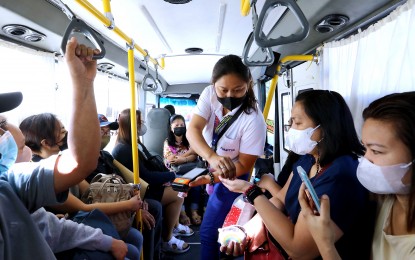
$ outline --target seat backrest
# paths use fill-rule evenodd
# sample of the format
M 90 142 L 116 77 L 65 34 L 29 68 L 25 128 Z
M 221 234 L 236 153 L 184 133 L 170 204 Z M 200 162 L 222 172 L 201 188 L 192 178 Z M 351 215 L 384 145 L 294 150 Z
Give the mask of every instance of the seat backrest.
M 143 137 L 143 142 L 147 149 L 151 152 L 159 155 L 163 158 L 163 145 L 165 140 L 168 136 L 169 130 L 169 125 L 170 113 L 167 109 L 163 108 L 153 108 L 148 112 L 146 121 L 147 131 Z

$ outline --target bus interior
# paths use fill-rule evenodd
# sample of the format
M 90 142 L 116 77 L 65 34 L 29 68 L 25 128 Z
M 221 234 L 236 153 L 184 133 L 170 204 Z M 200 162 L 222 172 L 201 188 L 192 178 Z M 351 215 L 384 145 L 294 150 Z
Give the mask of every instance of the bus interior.
M 415 32 L 415 1 L 411 0 L 173 0 L 126 0 L 120 1 L 86 0 L 0 0 L 0 50 L 2 78 L 0 83 L 2 92 L 13 91 L 22 91 L 25 97 L 21 107 L 7 113 L 16 120 L 15 124 L 29 115 L 44 112 L 56 113 L 63 122 L 68 118 L 68 77 L 65 73 L 63 55 L 61 48 L 63 40 L 68 37 L 68 27 L 73 27 L 69 34 L 88 45 L 105 49 L 105 56 L 98 59 L 98 74 L 95 85 L 98 112 L 106 115 L 110 121 L 116 119 L 119 112 L 133 104 L 144 113 L 144 121 L 148 121 L 147 115 L 151 109 L 159 109 L 169 104 L 174 105 L 177 114 L 182 114 L 188 122 L 202 90 L 210 84 L 212 69 L 217 60 L 228 54 L 237 54 L 250 69 L 255 83 L 255 93 L 267 124 L 267 143 L 262 158 L 269 170 L 279 173 L 289 152 L 284 142 L 285 127 L 289 122 L 291 107 L 297 94 L 308 89 L 325 89 L 337 91 L 344 97 L 352 111 L 358 133 L 362 125 L 361 110 L 373 100 L 388 93 L 415 90 Z M 133 64 L 129 63 L 128 52 L 131 48 L 134 52 Z M 82 21 L 82 25 L 73 26 L 74 21 Z M 174 259 L 189 259 L 184 255 Z

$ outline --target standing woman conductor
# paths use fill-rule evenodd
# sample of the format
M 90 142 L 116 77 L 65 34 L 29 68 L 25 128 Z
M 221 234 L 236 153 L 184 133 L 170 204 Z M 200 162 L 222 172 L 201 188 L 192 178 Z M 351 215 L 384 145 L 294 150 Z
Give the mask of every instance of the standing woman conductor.
M 222 226 L 225 218 L 234 200 L 239 194 L 229 191 L 219 180 L 219 176 L 231 179 L 239 178 L 247 180 L 250 171 L 258 157 L 263 154 L 266 132 L 266 125 L 256 100 L 253 89 L 253 81 L 248 67 L 243 64 L 241 58 L 235 55 L 227 55 L 220 59 L 214 66 L 212 76 L 212 85 L 205 88 L 199 99 L 188 128 L 187 135 L 190 145 L 200 156 L 207 160 L 210 166 L 210 173 L 196 179 L 189 185 L 194 186 L 216 183 L 210 196 L 200 230 L 202 248 L 201 253 L 201 259 L 219 259 L 218 228 Z M 228 122 L 232 122 L 232 117 L 237 118 L 220 137 L 220 132 Z M 240 108 L 242 113 L 237 113 Z

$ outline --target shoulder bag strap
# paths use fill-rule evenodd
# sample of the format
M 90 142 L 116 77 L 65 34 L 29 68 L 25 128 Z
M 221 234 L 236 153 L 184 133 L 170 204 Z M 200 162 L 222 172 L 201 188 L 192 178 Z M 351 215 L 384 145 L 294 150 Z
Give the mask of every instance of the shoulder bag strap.
M 216 144 L 212 147 L 215 152 L 216 152 L 217 145 L 219 141 L 219 140 L 227 130 L 239 116 L 243 111 L 242 106 L 241 106 L 235 114 L 226 122 L 224 127 L 222 127 L 221 131 L 218 133 L 217 134 Z

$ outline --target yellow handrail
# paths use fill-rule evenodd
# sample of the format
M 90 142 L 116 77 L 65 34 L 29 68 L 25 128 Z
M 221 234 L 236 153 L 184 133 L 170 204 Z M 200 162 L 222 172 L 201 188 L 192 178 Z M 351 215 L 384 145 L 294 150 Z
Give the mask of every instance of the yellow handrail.
M 99 20 L 107 27 L 111 26 L 111 21 L 104 15 L 91 4 L 86 0 L 74 0 L 83 7 Z M 116 26 L 113 29 L 114 32 L 127 42 L 128 46 L 133 44 L 133 42 L 132 38 L 128 37 L 121 29 Z M 148 53 L 138 45 L 134 43 L 134 48 L 138 51 L 145 57 L 149 54 Z M 160 65 L 157 60 L 151 57 L 149 57 L 149 59 L 155 66 L 159 66 L 160 68 L 164 69 L 164 66 L 160 66 Z M 109 10 L 111 9 L 108 6 Z
M 314 57 L 313 55 L 291 55 L 287 56 L 283 57 L 285 58 L 280 59 L 279 64 L 277 67 L 277 73 L 273 78 L 270 85 L 270 88 L 267 95 L 266 103 L 264 107 L 263 114 L 265 120 L 267 119 L 272 100 L 274 96 L 276 87 L 277 85 L 278 78 L 279 76 L 278 75 L 281 69 L 281 65 L 291 61 L 311 61 L 315 58 Z
M 241 0 L 241 15 L 243 16 L 247 16 L 249 14 L 250 8 L 250 1 L 248 0 Z
M 137 140 L 137 128 L 136 109 L 136 105 L 135 101 L 136 93 L 135 77 L 134 66 L 134 51 L 132 47 L 128 49 L 128 61 L 129 79 L 131 96 L 130 105 L 130 110 L 131 132 L 131 140 Z M 139 173 L 138 168 L 139 170 L 138 151 L 137 142 L 132 141 L 132 152 L 134 179 L 135 184 L 139 183 Z

